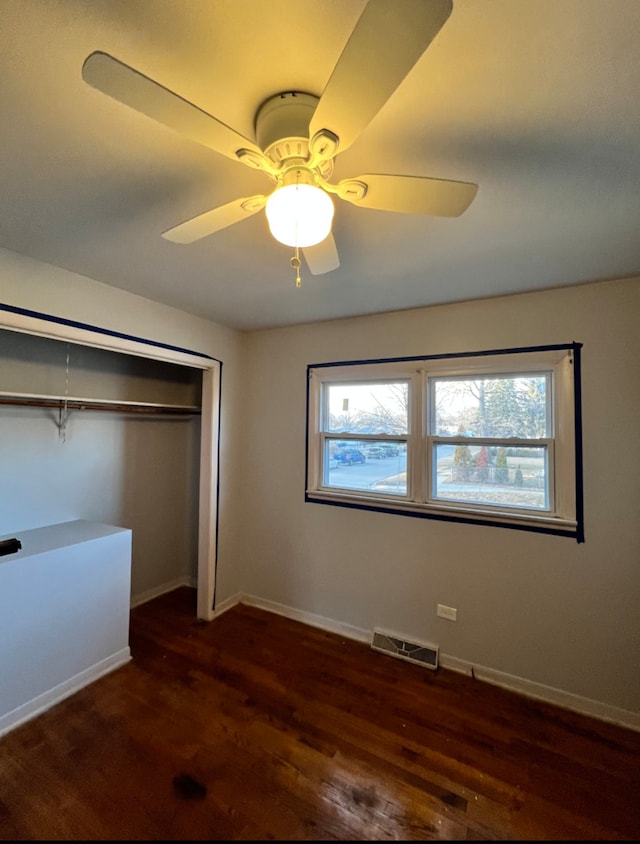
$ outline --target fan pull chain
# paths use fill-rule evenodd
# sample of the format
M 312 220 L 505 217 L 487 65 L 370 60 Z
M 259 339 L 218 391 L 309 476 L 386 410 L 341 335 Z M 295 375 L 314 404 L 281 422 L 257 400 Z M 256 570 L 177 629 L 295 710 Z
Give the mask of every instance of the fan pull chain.
M 295 250 L 295 254 L 290 260 L 290 264 L 292 268 L 296 271 L 296 288 L 299 288 L 301 285 L 300 268 L 301 264 L 299 257 L 299 249 L 296 245 Z

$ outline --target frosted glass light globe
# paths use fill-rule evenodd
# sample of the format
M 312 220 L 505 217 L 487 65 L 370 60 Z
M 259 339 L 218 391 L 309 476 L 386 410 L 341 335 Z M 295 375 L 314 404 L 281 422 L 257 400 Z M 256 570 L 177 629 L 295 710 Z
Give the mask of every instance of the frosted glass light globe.
M 267 202 L 265 211 L 271 232 L 277 240 L 287 246 L 303 248 L 317 244 L 324 240 L 330 232 L 334 211 L 334 205 L 329 195 L 323 190 L 313 185 L 301 184 L 292 184 L 278 189 L 272 193 Z

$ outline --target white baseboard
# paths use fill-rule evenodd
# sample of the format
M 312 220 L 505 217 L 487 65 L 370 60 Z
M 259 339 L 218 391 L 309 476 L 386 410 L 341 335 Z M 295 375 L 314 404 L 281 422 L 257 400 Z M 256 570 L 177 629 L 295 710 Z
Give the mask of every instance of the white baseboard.
M 132 595 L 130 604 L 131 608 L 138 606 L 164 594 L 183 586 L 187 586 L 193 588 L 197 588 L 197 582 L 196 578 L 185 576 L 169 582 L 162 584 L 144 592 Z
M 213 619 L 217 618 L 236 605 L 240 603 L 249 602 L 245 600 L 246 596 L 242 593 L 236 593 L 236 594 L 222 602 L 213 609 Z
M 640 731 L 640 714 L 586 698 L 513 675 L 482 666 L 474 665 L 463 660 L 440 654 L 440 664 L 445 668 L 472 676 L 476 679 L 516 692 L 528 697 L 558 706 L 562 708 L 638 731 Z
M 93 682 L 130 661 L 131 657 L 129 646 L 86 669 L 53 688 L 0 717 L 0 737 L 21 724 L 39 715 L 61 701 Z
M 439 663 L 441 667 L 471 676 L 478 680 L 499 686 L 527 697 L 558 706 L 565 709 L 634 730 L 640 731 L 640 714 L 586 698 L 493 669 L 473 664 L 439 652 Z M 301 611 L 287 606 L 250 595 L 239 593 L 226 601 L 215 611 L 214 618 L 226 611 L 236 604 L 241 603 L 256 607 L 361 642 L 370 643 L 373 632 L 346 624 L 318 615 Z
M 274 602 L 248 595 L 243 595 L 239 598 L 239 602 L 257 607 L 318 628 L 362 642 L 369 642 L 371 638 L 371 632 L 318 615 L 302 611 Z

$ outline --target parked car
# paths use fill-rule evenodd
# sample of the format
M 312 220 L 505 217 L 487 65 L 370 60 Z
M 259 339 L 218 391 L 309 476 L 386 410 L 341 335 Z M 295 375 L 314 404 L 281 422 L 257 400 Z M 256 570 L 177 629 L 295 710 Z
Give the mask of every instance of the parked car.
M 372 459 L 381 459 L 386 456 L 382 447 L 376 446 L 371 446 L 367 452 L 367 458 Z
M 346 465 L 350 465 L 353 463 L 362 463 L 366 462 L 366 458 L 363 452 L 356 449 L 346 449 L 348 450 L 338 451 L 333 455 L 338 464 Z
M 385 457 L 394 457 L 399 455 L 399 448 L 395 445 L 389 444 L 385 444 L 381 446 Z

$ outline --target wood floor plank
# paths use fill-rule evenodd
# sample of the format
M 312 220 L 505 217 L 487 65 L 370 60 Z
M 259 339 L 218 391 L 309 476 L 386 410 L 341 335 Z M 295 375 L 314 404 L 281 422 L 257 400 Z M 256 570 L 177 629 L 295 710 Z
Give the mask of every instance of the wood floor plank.
M 640 833 L 640 733 L 529 699 L 442 668 L 432 671 L 393 659 L 363 644 L 250 606 L 237 605 L 209 624 L 196 620 L 196 590 L 182 588 L 132 609 L 130 631 L 131 661 L 0 739 L 0 840 L 637 840 Z

